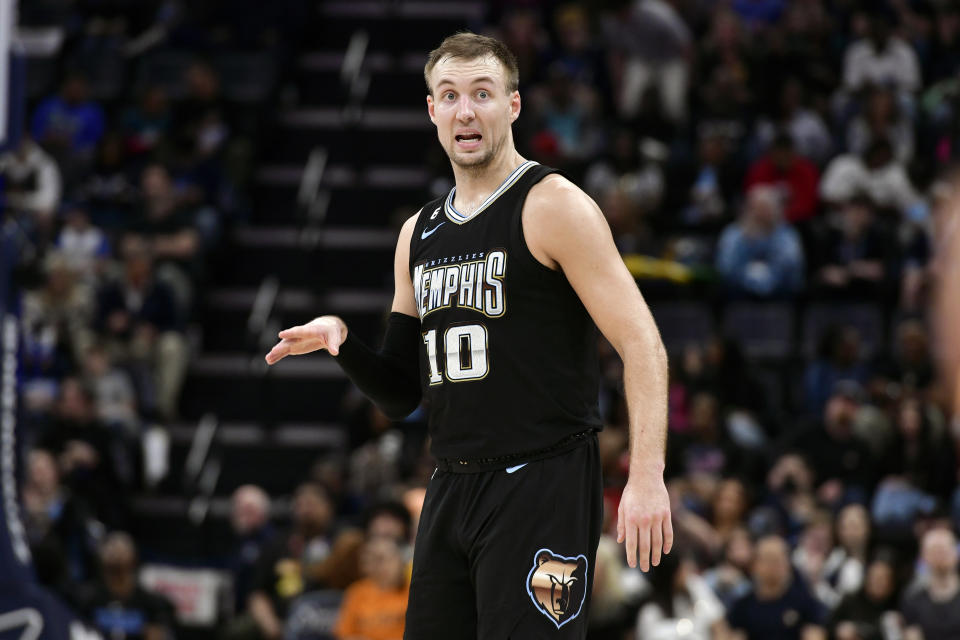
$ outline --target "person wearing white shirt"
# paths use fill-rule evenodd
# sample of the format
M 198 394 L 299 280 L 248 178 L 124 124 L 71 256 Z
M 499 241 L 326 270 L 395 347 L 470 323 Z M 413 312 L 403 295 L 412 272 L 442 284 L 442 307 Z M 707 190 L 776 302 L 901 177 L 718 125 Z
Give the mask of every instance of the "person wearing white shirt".
M 844 60 L 843 83 L 848 91 L 857 92 L 871 85 L 892 87 L 899 92 L 913 92 L 920 88 L 921 80 L 917 55 L 910 45 L 892 34 L 890 22 L 886 16 L 875 15 L 871 17 L 868 37 L 854 42 L 846 50 Z

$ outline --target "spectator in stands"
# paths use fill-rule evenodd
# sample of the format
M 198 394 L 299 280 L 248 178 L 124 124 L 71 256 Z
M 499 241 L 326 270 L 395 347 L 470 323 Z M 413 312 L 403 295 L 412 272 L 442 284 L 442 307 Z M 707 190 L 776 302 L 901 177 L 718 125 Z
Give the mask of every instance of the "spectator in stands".
M 375 504 L 367 513 L 365 531 L 368 539 L 384 537 L 392 539 L 401 545 L 413 544 L 412 518 L 410 513 L 402 503 L 390 501 Z
M 770 406 L 758 377 L 760 375 L 755 366 L 746 356 L 738 340 L 713 335 L 703 348 L 692 348 L 688 350 L 689 357 L 684 359 L 683 368 L 680 377 L 690 397 L 700 391 L 706 391 L 716 396 L 725 415 L 726 431 L 737 445 L 748 450 L 755 450 L 765 439 L 764 431 L 773 431 L 773 421 L 770 415 Z
M 840 598 L 858 592 L 864 584 L 864 579 L 871 542 L 871 529 L 870 514 L 863 505 L 856 503 L 844 506 L 836 517 L 836 545 L 825 561 L 824 573 L 829 584 L 833 586 Z
M 6 206 L 18 212 L 23 212 L 33 217 L 33 223 L 45 228 L 52 223 L 52 218 L 59 205 L 62 189 L 60 172 L 55 160 L 29 137 L 25 135 L 17 148 L 0 155 L 0 175 L 3 179 L 3 199 Z
M 556 35 L 556 43 L 546 51 L 540 62 L 540 69 L 549 69 L 555 64 L 559 64 L 577 84 L 596 88 L 599 99 L 608 103 L 613 98 L 605 52 L 598 46 L 591 28 L 590 19 L 584 7 L 574 4 L 568 4 L 559 6 L 552 17 Z
M 790 77 L 784 81 L 780 94 L 777 112 L 771 117 L 763 117 L 758 124 L 756 134 L 759 143 L 764 147 L 772 144 L 779 130 L 784 131 L 792 140 L 795 153 L 821 166 L 828 158 L 833 150 L 833 142 L 830 131 L 821 116 L 815 110 L 808 108 L 805 102 L 806 94 L 804 85 L 798 77 Z
M 725 228 L 718 243 L 716 265 L 728 293 L 733 297 L 788 298 L 798 293 L 803 283 L 804 271 L 804 254 L 797 232 L 784 222 L 782 205 L 777 188 L 765 185 L 755 187 L 749 192 L 743 212 L 738 220 Z
M 87 349 L 82 364 L 83 382 L 93 393 L 96 417 L 105 425 L 132 438 L 139 434 L 140 421 L 135 387 L 128 373 L 114 364 L 107 349 L 101 343 L 94 343 Z
M 692 640 L 709 640 L 716 637 L 722 637 L 726 630 L 724 607 L 706 583 L 696 572 L 693 562 L 674 553 L 663 557 L 658 566 L 653 568 L 649 576 L 651 594 L 647 602 L 640 608 L 635 632 L 638 638 L 657 640 L 688 638 Z
M 768 185 L 780 191 L 786 221 L 794 225 L 811 219 L 817 211 L 818 198 L 817 193 L 817 186 L 819 175 L 815 165 L 811 161 L 796 153 L 792 137 L 787 133 L 781 133 L 775 137 L 767 153 L 759 159 L 748 169 L 745 185 L 748 192 L 756 185 Z
M 668 447 L 669 455 L 667 466 L 669 475 L 677 474 L 689 478 L 709 479 L 714 484 L 723 476 L 734 471 L 745 472 L 740 463 L 744 461 L 740 450 L 731 442 L 722 427 L 719 402 L 716 396 L 707 392 L 697 392 L 690 400 L 690 407 L 688 429 L 684 432 L 670 431 L 669 437 L 673 446 Z
M 54 455 L 43 449 L 32 449 L 26 458 L 27 473 L 22 492 L 24 525 L 39 583 L 50 587 L 71 604 L 77 604 L 78 585 L 94 577 L 96 569 L 95 536 L 98 527 L 92 522 L 85 506 L 60 481 L 60 475 Z
M 843 79 L 844 88 L 850 92 L 858 92 L 872 85 L 891 87 L 899 93 L 910 94 L 920 88 L 921 78 L 917 55 L 909 44 L 893 34 L 892 26 L 893 18 L 888 11 L 878 7 L 868 18 L 868 28 L 867 37 L 851 43 L 844 54 Z
M 142 209 L 130 227 L 131 231 L 141 236 L 148 245 L 155 260 L 169 271 L 180 274 L 177 281 L 186 276 L 196 277 L 199 273 L 202 250 L 201 237 L 196 225 L 196 212 L 188 203 L 188 196 L 177 190 L 167 169 L 161 164 L 152 164 L 145 168 L 141 176 Z M 191 289 L 177 292 L 180 300 L 190 299 Z
M 917 392 L 925 392 L 934 384 L 936 376 L 936 367 L 930 345 L 930 336 L 923 321 L 915 318 L 907 318 L 896 327 L 894 347 L 889 356 L 879 358 L 873 367 L 874 379 L 901 385 L 906 391 Z
M 867 383 L 870 372 L 862 357 L 862 343 L 860 333 L 854 326 L 830 325 L 824 328 L 817 344 L 816 359 L 809 363 L 804 374 L 804 390 L 806 410 L 809 416 L 816 417 L 821 415 L 827 402 L 840 381 L 852 381 L 862 385 Z
M 160 86 L 150 86 L 143 90 L 137 106 L 129 108 L 123 115 L 122 122 L 123 142 L 126 152 L 135 158 L 153 152 L 159 148 L 170 128 L 171 119 L 168 96 L 164 88 Z
M 588 169 L 584 180 L 586 189 L 596 201 L 604 201 L 613 192 L 620 191 L 645 215 L 657 210 L 664 194 L 665 186 L 665 177 L 661 165 L 670 153 L 661 143 L 649 138 L 638 142 L 635 135 L 627 129 L 620 129 L 613 136 L 608 153 L 593 162 Z
M 567 167 L 576 162 L 582 162 L 594 156 L 600 147 L 601 137 L 598 119 L 600 104 L 596 91 L 590 86 L 578 83 L 567 68 L 558 62 L 548 68 L 544 84 L 531 90 L 529 99 L 538 129 L 531 143 L 543 159 Z
M 177 152 L 185 164 L 194 165 L 214 156 L 221 151 L 229 137 L 231 129 L 227 120 L 227 114 L 221 93 L 220 81 L 216 71 L 210 64 L 198 60 L 189 66 L 185 75 L 186 95 L 174 107 L 171 135 Z
M 100 521 L 111 527 L 125 526 L 128 516 L 127 493 L 131 478 L 131 464 L 129 454 L 122 441 L 97 419 L 92 392 L 75 377 L 64 378 L 61 384 L 54 414 L 39 436 L 38 445 L 56 456 L 63 481 L 73 494 L 84 501 Z
M 933 426 L 922 401 L 915 396 L 905 396 L 898 405 L 894 419 L 894 433 L 880 461 L 880 470 L 884 478 L 895 477 L 914 489 L 926 494 L 947 498 L 956 485 L 956 467 L 955 444 L 941 431 Z
M 42 288 L 27 291 L 23 297 L 21 318 L 23 347 L 24 371 L 29 393 L 33 392 L 32 386 L 35 382 L 45 386 L 66 374 L 71 364 L 78 361 L 91 342 L 92 335 L 88 325 L 92 317 L 93 305 L 90 288 L 78 281 L 64 256 L 55 252 L 49 252 L 43 260 L 44 279 Z
M 733 157 L 732 141 L 720 126 L 701 125 L 698 129 L 698 147 L 695 161 L 669 173 L 668 204 L 667 209 L 680 212 L 676 223 L 685 227 L 691 227 L 703 232 L 719 231 L 731 218 L 731 206 L 742 185 L 742 171 Z
M 122 252 L 124 267 L 122 277 L 101 287 L 97 296 L 96 328 L 104 337 L 113 358 L 133 369 L 137 378 L 141 406 L 147 413 L 154 411 L 168 419 L 176 415 L 180 389 L 185 375 L 188 359 L 186 340 L 181 330 L 181 320 L 175 297 L 170 287 L 154 275 L 152 254 L 149 246 L 136 236 L 129 236 L 123 241 Z
M 58 156 L 63 153 L 88 160 L 92 159 L 93 152 L 105 129 L 105 118 L 101 107 L 89 98 L 89 88 L 86 78 L 80 73 L 72 72 L 65 78 L 60 93 L 41 102 L 34 113 L 31 125 L 31 134 L 34 139 Z
M 926 581 L 918 585 L 904 596 L 901 607 L 906 627 L 905 640 L 951 640 L 960 636 L 960 580 L 957 573 L 958 560 L 957 539 L 950 529 L 937 528 L 926 533 L 922 539 L 921 556 L 928 574 Z
M 703 80 L 699 83 L 700 125 L 723 128 L 733 148 L 737 149 L 748 133 L 750 116 L 754 108 L 756 87 L 749 61 L 753 54 L 747 34 L 736 14 L 722 7 L 714 12 L 710 28 L 699 49 L 700 76 Z
M 828 611 L 833 609 L 839 601 L 840 597 L 827 574 L 827 560 L 833 546 L 833 518 L 830 512 L 817 510 L 811 515 L 800 534 L 791 558 L 799 576 L 803 579 L 812 594 Z
M 95 285 L 106 270 L 108 261 L 112 256 L 112 249 L 108 238 L 104 231 L 92 224 L 88 212 L 82 206 L 69 206 L 64 210 L 63 225 L 56 241 L 57 250 L 63 255 L 65 260 L 78 279 L 87 285 Z
M 164 597 L 147 591 L 138 584 L 138 562 L 136 546 L 132 538 L 127 533 L 115 532 L 107 536 L 100 548 L 100 559 L 102 579 L 84 607 L 87 616 L 99 631 L 109 638 L 121 637 L 130 640 L 164 640 L 172 635 L 174 624 L 174 611 L 172 606 Z
M 851 122 L 846 133 L 847 151 L 862 156 L 874 140 L 882 138 L 889 141 L 893 149 L 894 159 L 905 166 L 912 159 L 914 151 L 914 132 L 913 123 L 902 112 L 897 103 L 895 93 L 887 87 L 879 86 L 870 89 L 865 98 L 865 103 L 862 113 Z
M 704 579 L 718 597 L 725 608 L 729 609 L 735 601 L 746 595 L 751 590 L 750 571 L 753 553 L 753 542 L 749 532 L 745 527 L 741 526 L 731 531 L 724 546 L 720 560 L 704 573 Z
M 406 548 L 391 538 L 382 536 L 370 539 L 364 546 L 361 562 L 362 572 L 365 577 L 347 589 L 340 611 L 335 631 L 337 640 L 398 640 L 403 637 L 404 622 L 409 592 L 409 583 L 406 572 Z
M 866 195 L 858 195 L 843 204 L 834 222 L 827 222 L 819 231 L 812 248 L 811 268 L 813 272 L 812 292 L 816 295 L 831 298 L 877 300 L 888 298 L 897 291 L 893 283 L 892 268 L 895 264 L 897 248 L 896 243 L 876 220 L 873 203 Z
M 795 577 L 790 563 L 787 543 L 780 536 L 767 536 L 757 541 L 752 570 L 754 591 L 736 601 L 727 613 L 727 621 L 730 627 L 742 635 L 736 636 L 748 640 L 767 640 L 774 638 L 785 640 L 823 640 L 826 636 L 823 627 L 826 612 L 822 606 L 810 593 L 802 581 Z
M 766 484 L 767 494 L 765 503 L 751 515 L 750 528 L 755 535 L 760 535 L 783 532 L 794 540 L 816 511 L 817 507 L 815 472 L 808 461 L 799 454 L 790 452 L 776 457 L 767 476 Z
M 122 139 L 115 132 L 108 132 L 100 142 L 92 172 L 78 190 L 78 197 L 87 202 L 93 220 L 107 231 L 116 232 L 127 228 L 130 224 L 140 195 L 133 169 L 136 165 L 129 161 L 124 150 Z
M 826 405 L 821 424 L 787 435 L 785 445 L 787 449 L 801 453 L 810 463 L 815 472 L 818 499 L 824 505 L 835 507 L 852 500 L 865 501 L 876 478 L 876 469 L 868 446 L 854 432 L 854 421 L 863 400 L 863 389 L 853 381 L 842 381 L 837 383 Z
M 270 520 L 270 498 L 263 489 L 254 485 L 243 485 L 234 491 L 231 502 L 231 524 L 235 540 L 229 560 L 233 576 L 233 588 L 235 603 L 235 611 L 239 612 L 244 610 L 252 589 L 257 565 L 264 549 L 273 543 L 275 532 Z
M 627 12 L 625 19 L 609 25 L 606 41 L 613 44 L 623 59 L 623 75 L 619 95 L 619 111 L 625 120 L 632 121 L 639 113 L 644 96 L 650 88 L 656 92 L 662 113 L 674 124 L 682 124 L 687 118 L 687 91 L 689 80 L 693 38 L 690 30 L 678 11 L 674 0 L 642 0 L 634 3 Z
M 260 556 L 247 606 L 259 632 L 264 638 L 273 639 L 281 636 L 289 605 L 298 596 L 319 586 L 314 578 L 314 573 L 330 555 L 333 508 L 325 489 L 320 485 L 308 482 L 300 485 L 294 494 L 292 530 L 288 534 L 279 536 L 275 542 L 263 550 Z
M 829 628 L 836 640 L 885 640 L 891 637 L 888 630 L 892 629 L 899 630 L 896 595 L 897 591 L 895 568 L 891 561 L 878 556 L 868 565 L 863 586 L 860 590 L 846 595 L 831 615 Z
M 927 214 L 926 207 L 902 164 L 896 161 L 890 141 L 885 138 L 878 137 L 873 139 L 862 155 L 845 154 L 835 157 L 826 167 L 820 183 L 820 195 L 828 204 L 839 205 L 860 194 L 867 194 L 878 208 L 898 212 L 908 219 L 923 220 Z

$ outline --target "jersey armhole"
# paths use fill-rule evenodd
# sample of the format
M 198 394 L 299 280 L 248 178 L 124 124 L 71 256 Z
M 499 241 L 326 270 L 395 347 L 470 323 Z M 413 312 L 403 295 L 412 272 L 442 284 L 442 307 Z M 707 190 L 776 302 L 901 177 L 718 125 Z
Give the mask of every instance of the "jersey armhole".
M 523 197 L 514 224 L 514 233 L 520 248 L 520 254 L 531 269 L 548 277 L 564 277 L 561 269 L 552 269 L 541 262 L 534 256 L 527 243 L 523 227 L 523 211 L 530 189 L 546 177 L 552 174 L 560 175 L 570 180 L 569 176 L 560 170 L 547 167 L 543 167 L 544 171 L 538 175 L 534 175 L 533 180 Z

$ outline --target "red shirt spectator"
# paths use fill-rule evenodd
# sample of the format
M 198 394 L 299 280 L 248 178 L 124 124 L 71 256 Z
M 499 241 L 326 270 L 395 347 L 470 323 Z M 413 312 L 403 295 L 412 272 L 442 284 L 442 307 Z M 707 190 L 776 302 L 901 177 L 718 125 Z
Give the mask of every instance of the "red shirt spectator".
M 784 194 L 785 217 L 788 222 L 793 223 L 804 221 L 813 217 L 817 210 L 819 173 L 817 168 L 811 161 L 796 153 L 791 139 L 788 135 L 780 134 L 773 142 L 768 152 L 754 163 L 748 170 L 745 182 L 746 191 L 757 185 L 770 185 L 782 190 Z

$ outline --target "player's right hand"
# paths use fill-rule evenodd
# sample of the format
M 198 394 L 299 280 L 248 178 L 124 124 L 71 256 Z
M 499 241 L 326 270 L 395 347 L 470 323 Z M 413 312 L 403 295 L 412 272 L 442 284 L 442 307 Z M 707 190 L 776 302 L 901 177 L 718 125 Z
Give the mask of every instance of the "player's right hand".
M 321 316 L 304 325 L 297 326 L 280 331 L 278 336 L 281 340 L 271 350 L 265 357 L 267 364 L 271 365 L 289 355 L 301 355 L 322 349 L 326 349 L 334 356 L 338 355 L 340 348 L 347 336 L 347 328 L 343 320 L 336 316 Z

